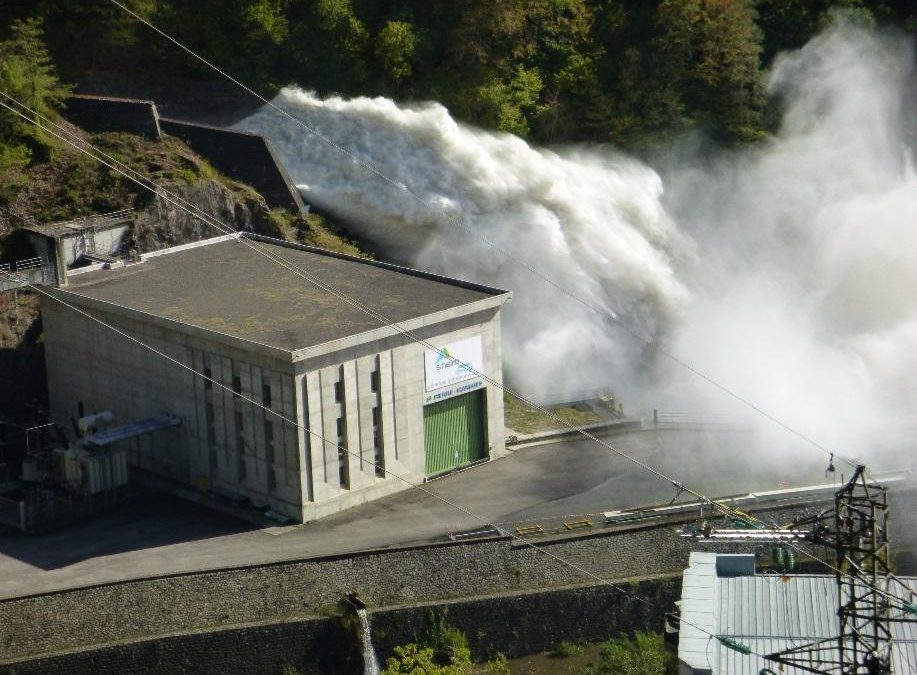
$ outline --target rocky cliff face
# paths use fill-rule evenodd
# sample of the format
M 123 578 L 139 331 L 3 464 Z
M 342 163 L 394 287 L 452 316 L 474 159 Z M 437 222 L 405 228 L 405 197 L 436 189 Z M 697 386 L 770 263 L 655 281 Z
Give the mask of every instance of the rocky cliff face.
M 231 231 L 249 231 L 276 237 L 282 236 L 263 198 L 255 192 L 244 189 L 231 190 L 214 180 L 203 178 L 193 183 L 177 183 L 166 187 L 168 194 L 164 191 L 150 197 L 147 204 L 137 210 L 133 234 L 135 247 L 142 253 L 221 235 Z M 194 215 L 198 211 L 205 213 L 216 223 L 212 224 Z

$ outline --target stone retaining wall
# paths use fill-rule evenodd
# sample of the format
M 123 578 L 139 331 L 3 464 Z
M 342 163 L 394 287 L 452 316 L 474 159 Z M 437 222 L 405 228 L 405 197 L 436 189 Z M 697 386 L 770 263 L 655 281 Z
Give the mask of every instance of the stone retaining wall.
M 224 626 L 322 616 L 349 592 L 357 591 L 372 609 L 519 591 L 595 583 L 599 579 L 619 579 L 681 573 L 696 542 L 679 537 L 673 525 L 612 534 L 607 532 L 536 542 L 540 550 L 503 538 L 482 541 L 374 551 L 357 554 L 117 583 L 0 602 L 0 662 L 95 644 L 144 639 L 159 635 L 214 629 Z M 728 546 L 722 550 L 738 551 L 740 547 Z M 779 511 L 767 515 L 780 519 Z
M 306 207 L 291 178 L 265 138 L 259 134 L 198 124 L 172 119 L 163 118 L 160 123 L 165 132 L 182 140 L 196 152 L 205 157 L 221 172 L 254 188 L 265 198 L 269 206 L 287 209 L 296 212 L 306 212 Z
M 466 633 L 474 660 L 485 660 L 500 652 L 512 657 L 547 651 L 560 642 L 597 641 L 638 629 L 660 631 L 665 613 L 680 594 L 680 578 L 667 578 L 626 586 L 627 595 L 606 585 L 572 588 L 546 592 L 524 593 L 374 611 L 370 616 L 375 651 L 383 665 L 395 646 L 411 642 L 425 632 L 428 612 L 446 612 L 447 622 Z M 297 620 L 178 635 L 51 656 L 13 664 L 0 665 L 0 675 L 97 675 L 109 673 L 140 675 L 282 675 L 284 666 L 304 675 L 356 675 L 364 671 L 358 640 L 351 623 L 329 618 Z M 648 603 L 636 600 L 633 594 L 650 599 Z
M 158 113 L 154 101 L 83 95 L 74 95 L 67 99 L 64 115 L 69 121 L 87 131 L 94 132 L 125 132 L 139 135 L 148 138 L 160 138 L 160 130 Z

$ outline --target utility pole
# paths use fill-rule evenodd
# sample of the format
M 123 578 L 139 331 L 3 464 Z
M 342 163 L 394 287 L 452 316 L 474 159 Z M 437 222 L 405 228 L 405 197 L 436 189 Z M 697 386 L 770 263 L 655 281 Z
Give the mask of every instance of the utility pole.
M 865 475 L 865 467 L 860 465 L 846 484 L 836 492 L 833 523 L 829 513 L 812 519 L 813 528 L 807 539 L 816 543 L 835 547 L 839 635 L 766 655 L 768 660 L 809 672 L 833 675 L 891 675 L 892 623 L 897 622 L 917 622 L 917 610 L 909 589 L 893 576 L 889 566 L 888 513 L 887 488 L 870 482 Z M 905 592 L 901 595 L 895 594 L 897 584 Z

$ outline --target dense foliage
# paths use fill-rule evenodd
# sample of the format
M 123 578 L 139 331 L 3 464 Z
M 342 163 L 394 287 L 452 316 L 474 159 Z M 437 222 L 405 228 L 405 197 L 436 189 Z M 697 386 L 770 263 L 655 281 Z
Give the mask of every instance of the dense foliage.
M 396 0 L 384 3 L 363 0 L 121 0 L 131 8 L 223 68 L 268 94 L 289 82 L 323 93 L 386 95 L 402 100 L 433 99 L 445 103 L 457 117 L 545 142 L 580 141 L 612 142 L 633 148 L 659 144 L 684 130 L 699 129 L 720 143 L 753 141 L 766 131 L 763 71 L 778 50 L 801 45 L 841 11 L 863 20 L 917 29 L 917 11 L 909 0 Z M 128 83 L 131 91 L 207 93 L 188 82 L 214 79 L 213 72 L 106 0 L 7 0 L 0 8 L 0 26 L 12 26 L 14 18 L 44 17 L 49 43 L 65 79 L 85 91 Z
M 622 635 L 603 644 L 601 648 L 599 665 L 588 666 L 581 675 L 666 675 L 677 672 L 676 661 L 672 654 L 667 650 L 661 634 L 637 631 L 633 638 Z
M 0 203 L 7 202 L 22 185 L 24 178 L 23 170 L 33 159 L 46 159 L 52 146 L 50 139 L 35 122 L 41 122 L 59 108 L 70 89 L 60 83 L 43 40 L 41 19 L 33 18 L 12 21 L 8 38 L 0 43 L 0 103 L 7 107 L 0 108 Z M 17 107 L 17 102 L 23 104 L 26 108 Z

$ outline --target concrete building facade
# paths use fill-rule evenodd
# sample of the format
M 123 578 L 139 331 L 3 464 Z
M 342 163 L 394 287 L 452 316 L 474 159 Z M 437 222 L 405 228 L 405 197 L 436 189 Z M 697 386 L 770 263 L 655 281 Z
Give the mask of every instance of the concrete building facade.
M 181 483 L 238 497 L 303 522 L 403 489 L 413 482 L 504 453 L 499 310 L 511 295 L 503 291 L 391 265 L 251 235 L 233 235 L 145 255 L 138 264 L 69 274 L 66 285 L 53 291 L 54 296 L 86 314 L 50 300 L 42 304 L 52 418 L 64 425 L 79 412 L 111 410 L 119 422 L 167 412 L 180 416 L 183 425 L 131 441 L 131 464 Z M 162 352 L 154 354 L 131 337 Z M 90 316 L 119 329 L 116 333 Z

